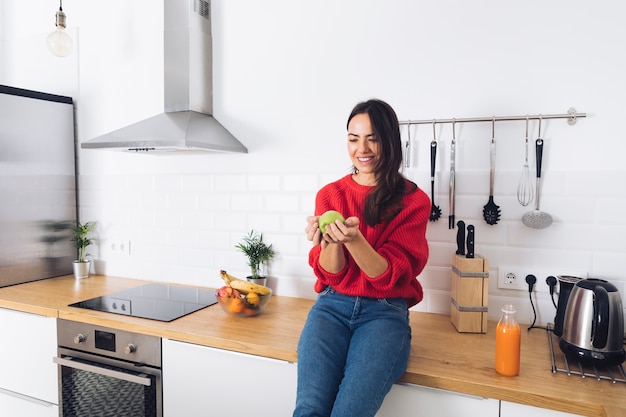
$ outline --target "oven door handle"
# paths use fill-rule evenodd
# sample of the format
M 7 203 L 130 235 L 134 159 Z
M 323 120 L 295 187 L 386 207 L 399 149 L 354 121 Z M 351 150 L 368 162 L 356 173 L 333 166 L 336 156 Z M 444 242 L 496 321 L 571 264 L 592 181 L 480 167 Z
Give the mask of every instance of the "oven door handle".
M 62 358 L 58 357 L 54 357 L 53 362 L 62 366 L 90 372 L 109 377 L 133 383 L 137 383 L 146 386 L 151 386 L 152 382 L 150 378 L 139 375 L 133 375 L 88 364 L 81 362 L 75 361 L 70 357 Z

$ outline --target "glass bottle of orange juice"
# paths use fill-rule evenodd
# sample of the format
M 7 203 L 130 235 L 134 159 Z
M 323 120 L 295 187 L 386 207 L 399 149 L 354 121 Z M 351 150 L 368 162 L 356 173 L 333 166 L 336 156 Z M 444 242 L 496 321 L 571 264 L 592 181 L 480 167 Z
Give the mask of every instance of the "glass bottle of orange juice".
M 520 368 L 520 355 L 521 333 L 519 324 L 516 317 L 516 311 L 513 305 L 508 304 L 501 307 L 502 314 L 496 329 L 496 341 L 495 364 L 496 371 L 501 375 L 510 376 L 515 376 L 519 374 Z

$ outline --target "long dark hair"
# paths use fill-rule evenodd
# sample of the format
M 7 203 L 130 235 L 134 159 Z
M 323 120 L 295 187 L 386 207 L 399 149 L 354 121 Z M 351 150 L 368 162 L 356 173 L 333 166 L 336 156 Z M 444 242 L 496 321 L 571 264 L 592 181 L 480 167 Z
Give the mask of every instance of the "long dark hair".
M 406 181 L 399 171 L 402 165 L 403 157 L 400 130 L 397 115 L 391 106 L 382 100 L 371 99 L 357 104 L 353 109 L 348 119 L 347 127 L 353 117 L 359 114 L 368 114 L 372 125 L 373 133 L 378 140 L 380 156 L 377 160 L 375 165 L 376 185 L 367 197 L 365 206 L 364 219 L 368 225 L 373 226 L 393 217 L 402 209 L 402 198 L 406 191 Z M 353 166 L 353 173 L 357 174 L 357 169 Z M 418 186 L 414 185 L 413 191 Z

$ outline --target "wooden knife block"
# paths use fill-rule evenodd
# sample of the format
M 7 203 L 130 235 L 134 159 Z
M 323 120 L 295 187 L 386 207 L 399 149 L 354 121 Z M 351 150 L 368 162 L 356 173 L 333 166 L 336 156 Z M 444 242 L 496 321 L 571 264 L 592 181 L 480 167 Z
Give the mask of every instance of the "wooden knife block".
M 451 278 L 451 302 L 450 319 L 458 332 L 473 333 L 487 333 L 488 302 L 488 288 L 489 266 L 488 260 L 478 255 L 473 258 L 467 258 L 462 255 L 454 254 L 452 259 Z

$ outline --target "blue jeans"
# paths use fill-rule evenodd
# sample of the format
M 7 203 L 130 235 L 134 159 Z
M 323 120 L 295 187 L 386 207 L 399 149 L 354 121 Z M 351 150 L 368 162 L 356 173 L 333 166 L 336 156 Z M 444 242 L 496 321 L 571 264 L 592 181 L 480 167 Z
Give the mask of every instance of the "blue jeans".
M 411 331 L 406 301 L 401 298 L 381 299 L 347 296 L 336 292 L 328 286 L 318 297 L 308 316 L 298 344 L 298 381 L 296 407 L 292 417 L 374 417 L 394 382 L 405 372 L 410 351 Z

